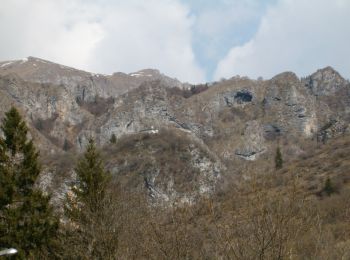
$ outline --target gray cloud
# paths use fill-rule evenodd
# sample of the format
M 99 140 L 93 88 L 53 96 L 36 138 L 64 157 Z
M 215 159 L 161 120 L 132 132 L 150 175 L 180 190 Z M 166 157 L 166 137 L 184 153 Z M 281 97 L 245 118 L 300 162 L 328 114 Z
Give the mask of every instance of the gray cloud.
M 177 1 L 166 1 L 150 0 L 148 1 L 132 1 L 114 4 L 110 11 L 103 9 L 104 17 L 101 24 L 104 29 L 105 36 L 97 45 L 93 56 L 91 62 L 93 70 L 102 71 L 111 70 L 111 68 L 129 71 L 141 69 L 147 67 L 154 67 L 169 75 L 177 77 L 182 80 L 194 82 L 204 81 L 204 74 L 202 70 L 196 62 L 192 48 L 192 34 L 191 29 L 192 23 L 192 19 L 189 15 L 189 10 Z

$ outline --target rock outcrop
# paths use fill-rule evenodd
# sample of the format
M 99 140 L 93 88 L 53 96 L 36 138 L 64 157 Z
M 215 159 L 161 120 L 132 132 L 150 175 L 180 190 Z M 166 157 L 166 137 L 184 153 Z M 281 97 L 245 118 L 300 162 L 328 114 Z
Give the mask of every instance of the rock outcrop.
M 251 80 L 247 78 L 235 77 L 225 81 L 212 83 L 201 91 L 195 92 L 187 96 L 181 94 L 183 90 L 188 90 L 191 86 L 165 76 L 158 71 L 149 69 L 129 74 L 117 73 L 110 75 L 95 74 L 78 70 L 33 57 L 24 60 L 0 62 L 0 119 L 12 104 L 18 107 L 22 112 L 31 128 L 31 134 L 35 139 L 44 154 L 60 155 L 68 151 L 83 151 L 88 137 L 94 137 L 100 146 L 107 146 L 112 135 L 116 136 L 119 141 L 126 137 L 137 134 L 157 134 L 164 129 L 183 132 L 188 140 L 192 140 L 196 145 L 186 152 L 193 168 L 199 171 L 198 192 L 209 192 L 221 170 L 230 165 L 229 169 L 236 171 L 242 163 L 251 163 L 272 154 L 277 143 L 281 145 L 291 143 L 288 155 L 292 157 L 301 152 L 305 143 L 313 141 L 325 142 L 330 138 L 340 135 L 348 131 L 350 120 L 350 83 L 330 67 L 319 70 L 308 77 L 300 79 L 292 72 L 282 73 L 269 80 Z M 162 172 L 157 167 L 144 174 L 144 183 L 153 195 L 169 199 L 174 198 L 190 199 L 194 195 L 179 196 L 174 180 L 162 178 L 166 183 L 162 188 L 157 183 L 157 176 L 162 176 Z M 210 155 L 212 159 L 200 155 L 203 149 Z

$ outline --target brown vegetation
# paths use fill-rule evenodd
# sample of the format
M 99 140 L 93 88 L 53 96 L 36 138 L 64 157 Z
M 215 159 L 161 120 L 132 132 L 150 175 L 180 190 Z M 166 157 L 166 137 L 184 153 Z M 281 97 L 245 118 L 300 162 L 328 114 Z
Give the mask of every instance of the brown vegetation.
M 145 196 L 134 191 L 128 190 L 117 184 L 113 184 L 109 199 L 96 221 L 92 234 L 88 237 L 82 237 L 77 233 L 67 231 L 68 238 L 63 241 L 65 249 L 62 256 L 84 259 L 89 259 L 89 249 L 92 243 L 96 243 L 101 259 L 288 259 L 348 259 L 350 252 L 349 224 L 350 204 L 348 200 L 349 192 L 340 194 L 321 200 L 315 197 L 311 198 L 300 192 L 299 182 L 296 178 L 291 182 L 285 183 L 284 187 L 278 191 L 276 187 L 275 174 L 262 177 L 256 176 L 227 192 L 220 197 L 199 200 L 195 205 L 184 205 L 180 207 L 166 207 L 150 206 Z
M 216 193 L 209 198 L 203 197 L 193 204 L 177 203 L 161 206 L 153 204 L 142 186 L 130 184 L 128 174 L 116 176 L 108 189 L 108 195 L 98 216 L 90 215 L 93 225 L 90 234 L 76 232 L 68 225 L 63 227 L 58 258 L 91 259 L 92 248 L 98 251 L 93 253 L 102 259 L 350 259 L 350 193 L 348 164 L 350 160 L 349 145 L 350 137 L 341 137 L 296 160 L 285 164 L 282 169 L 263 172 L 257 168 L 246 168 L 243 178 L 226 178 L 226 185 L 217 188 Z M 177 139 L 165 131 L 158 137 L 150 135 L 135 135 L 111 145 L 103 155 L 111 160 L 106 154 L 117 154 L 118 165 L 129 165 L 125 172 L 142 174 L 150 166 L 146 163 L 151 153 L 161 160 L 157 162 L 172 163 L 167 151 L 175 150 L 180 158 L 186 143 L 182 138 Z M 338 191 L 327 195 L 323 191 L 327 177 Z M 174 160 L 174 167 L 181 166 L 181 161 Z M 273 169 L 273 159 L 270 159 L 271 169 Z
M 189 192 L 198 190 L 198 180 L 201 174 L 199 169 L 193 166 L 193 151 L 198 151 L 200 158 L 207 158 L 213 162 L 214 160 L 208 152 L 198 143 L 190 139 L 187 134 L 181 131 L 175 131 L 168 129 L 161 129 L 158 134 L 141 133 L 124 137 L 115 144 L 108 145 L 103 151 L 103 156 L 107 163 L 107 168 L 113 168 L 116 164 L 118 168 L 116 177 L 125 181 L 124 185 L 131 187 L 144 187 L 148 185 L 147 181 L 153 177 L 156 173 L 157 177 L 154 184 L 165 190 L 167 189 L 166 185 L 170 180 L 174 181 L 174 189 L 178 192 Z

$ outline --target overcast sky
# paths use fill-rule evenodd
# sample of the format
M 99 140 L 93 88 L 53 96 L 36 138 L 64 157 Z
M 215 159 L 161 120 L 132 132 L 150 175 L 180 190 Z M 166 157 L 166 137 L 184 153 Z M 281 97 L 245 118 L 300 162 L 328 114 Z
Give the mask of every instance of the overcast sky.
M 300 76 L 305 76 L 320 68 L 331 65 L 346 78 L 350 78 L 350 0 L 126 0 L 0 0 L 0 60 L 9 60 L 32 56 L 38 57 L 89 71 L 107 74 L 119 71 L 128 73 L 147 68 L 155 68 L 170 76 L 193 83 L 229 78 L 236 75 L 270 78 L 276 74 L 287 70 L 296 72 Z

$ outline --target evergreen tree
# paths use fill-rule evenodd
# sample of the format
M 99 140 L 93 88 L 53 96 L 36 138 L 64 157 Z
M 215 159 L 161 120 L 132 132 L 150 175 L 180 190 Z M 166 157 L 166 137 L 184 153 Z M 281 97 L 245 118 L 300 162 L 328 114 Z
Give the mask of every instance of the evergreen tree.
M 275 160 L 275 166 L 276 170 L 281 169 L 283 167 L 283 163 L 282 154 L 280 148 L 281 147 L 277 147 L 276 151 Z
M 68 140 L 66 139 L 65 138 L 63 145 L 63 147 L 62 147 L 64 151 L 68 151 L 70 149 L 70 145 Z
M 7 170 L 12 169 L 16 174 L 12 177 L 16 187 L 16 194 L 25 196 L 30 194 L 36 179 L 40 173 L 40 166 L 38 162 L 39 153 L 36 150 L 32 141 L 32 140 L 27 141 L 27 136 L 28 130 L 25 123 L 16 108 L 12 107 L 5 115 L 1 129 L 3 131 L 5 138 L 0 142 L 2 143 L 4 160 L 6 160 L 6 154 L 8 154 L 7 163 L 3 164 L 7 166 Z
M 114 144 L 117 142 L 117 139 L 114 133 L 111 135 L 110 141 L 113 145 Z
M 65 241 L 73 241 L 64 247 L 68 247 L 68 251 L 73 253 L 69 253 L 72 258 L 77 259 L 105 259 L 100 253 L 104 251 L 105 242 L 115 237 L 114 231 L 106 234 L 107 238 L 101 238 L 101 232 L 105 232 L 105 227 L 112 223 L 105 220 L 110 218 L 108 208 L 109 202 L 107 194 L 107 188 L 110 178 L 109 172 L 104 170 L 103 163 L 94 143 L 93 139 L 90 139 L 83 157 L 79 160 L 75 169 L 77 176 L 77 184 L 72 187 L 72 193 L 67 195 L 67 202 L 65 208 L 65 212 L 70 224 L 74 224 L 72 226 L 68 225 L 65 231 Z
M 324 189 L 323 189 L 328 196 L 329 196 L 335 192 L 335 189 L 329 177 L 326 180 L 325 184 Z
M 0 223 L 0 247 L 15 247 L 18 251 L 17 257 L 22 258 L 36 258 L 41 251 L 49 250 L 55 239 L 58 228 L 58 219 L 53 215 L 53 211 L 49 203 L 49 197 L 44 195 L 40 190 L 34 188 L 34 184 L 41 170 L 38 160 L 39 153 L 34 146 L 32 140 L 27 140 L 27 128 L 25 123 L 19 113 L 15 108 L 11 108 L 5 115 L 1 129 L 4 134 L 4 139 L 0 138 L 0 174 L 1 182 L 6 188 L 4 192 L 0 192 L 0 214 L 1 218 Z
M 27 138 L 27 134 L 28 130 L 24 121 L 23 121 L 21 116 L 18 111 L 15 107 L 13 107 L 6 113 L 5 114 L 5 118 L 4 118 L 2 123 L 1 130 L 3 131 L 5 138 L 4 143 L 5 141 L 6 148 L 10 151 L 11 151 L 12 156 L 13 156 L 18 152 L 22 150 L 26 142 Z
M 9 167 L 8 168 L 9 158 L 6 153 L 5 143 L 0 138 L 0 192 L 0 210 L 11 202 L 13 197 L 14 191 L 14 186 L 12 173 Z
M 110 173 L 104 170 L 103 163 L 99 153 L 96 148 L 94 141 L 91 137 L 90 139 L 83 157 L 79 160 L 75 170 L 77 177 L 77 184 L 72 188 L 73 196 L 68 198 L 66 210 L 67 216 L 74 221 L 78 221 L 83 218 L 84 212 L 97 213 L 105 197 L 106 190 L 110 177 Z

